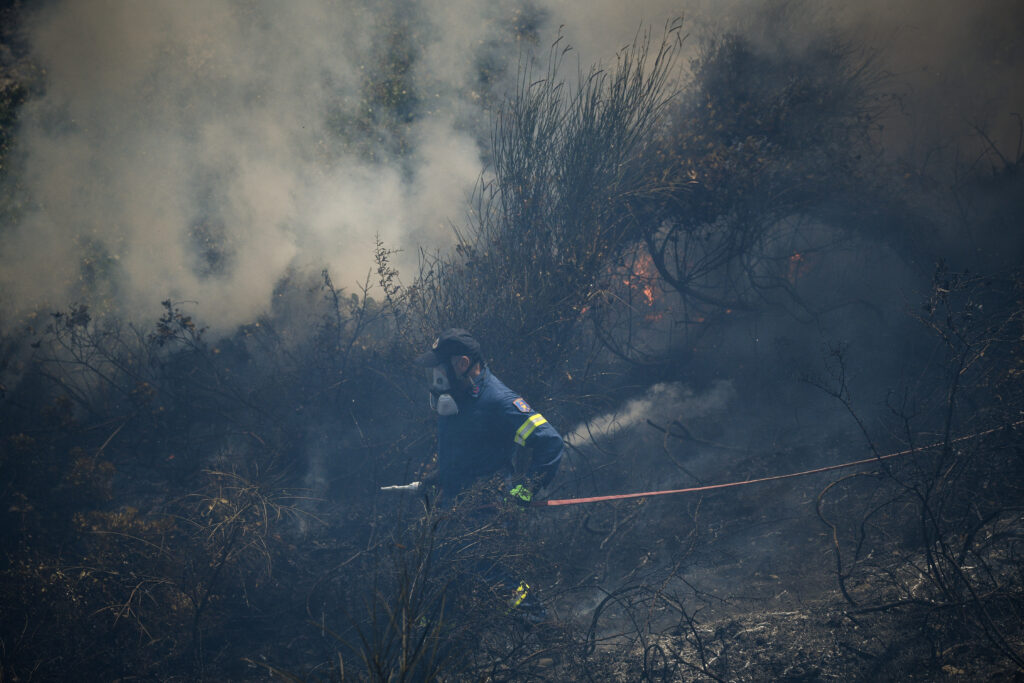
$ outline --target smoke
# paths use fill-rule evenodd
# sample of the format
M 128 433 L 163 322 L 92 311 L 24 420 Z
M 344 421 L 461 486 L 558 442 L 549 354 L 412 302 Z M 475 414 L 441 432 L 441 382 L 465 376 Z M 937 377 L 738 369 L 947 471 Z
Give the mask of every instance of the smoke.
M 937 4 L 926 0 L 910 0 L 906 2 L 821 0 L 814 2 L 795 0 L 690 0 L 679 2 L 646 0 L 640 3 L 594 0 L 583 13 L 577 0 L 549 0 L 553 20 L 563 24 L 584 65 L 596 59 L 609 59 L 610 50 L 623 46 L 641 26 L 657 26 L 681 12 L 690 56 L 694 55 L 702 38 L 732 31 L 747 37 L 762 50 L 799 52 L 823 36 L 834 36 L 878 54 L 878 66 L 891 77 L 888 85 L 900 94 L 898 107 L 886 122 L 885 143 L 904 153 L 934 157 L 937 148 L 978 142 L 975 126 L 982 128 L 1009 158 L 1017 148 L 1020 130 L 1013 113 L 1024 113 L 1024 91 L 1018 86 L 1024 76 L 1024 5 L 1017 0 L 982 0 L 978 2 Z
M 33 61 L 45 70 L 44 92 L 23 106 L 6 195 L 21 205 L 14 223 L 0 227 L 0 321 L 7 327 L 24 314 L 79 302 L 136 319 L 153 319 L 162 299 L 197 302 L 198 317 L 223 332 L 268 310 L 277 284 L 291 273 L 328 267 L 338 285 L 351 288 L 369 272 L 375 236 L 401 251 L 398 264 L 404 274 L 414 273 L 418 249 L 444 249 L 452 244 L 451 223 L 459 224 L 483 165 L 489 116 L 525 51 L 541 54 L 561 30 L 576 49 L 583 68 L 600 59 L 606 62 L 644 26 L 659 26 L 682 10 L 693 50 L 700 34 L 737 30 L 760 40 L 765 49 L 787 49 L 824 31 L 835 31 L 883 51 L 883 63 L 903 89 L 905 107 L 889 125 L 889 144 L 921 151 L 985 130 L 1012 156 L 1017 127 L 1010 113 L 1024 111 L 1020 87 L 1024 12 L 1019 2 L 999 0 L 944 6 L 929 2 L 795 3 L 692 0 L 686 3 L 559 0 L 528 2 L 309 0 L 284 4 L 220 0 L 202 3 L 65 0 L 44 4 L 25 24 Z
M 983 129 L 1007 156 L 1013 156 L 1019 141 L 1019 130 L 1013 114 L 1024 112 L 1024 94 L 1019 86 L 1024 70 L 1024 6 L 1015 0 L 989 0 L 969 4 L 893 3 L 872 0 L 862 3 L 839 5 L 835 10 L 836 21 L 848 35 L 863 36 L 867 42 L 881 50 L 884 65 L 890 70 L 895 81 L 906 86 L 901 114 L 892 120 L 889 140 L 899 138 L 920 156 L 935 152 L 938 147 L 978 140 L 975 127 Z
M 735 395 L 732 383 L 726 380 L 717 380 L 707 392 L 699 394 L 680 383 L 661 383 L 651 386 L 642 397 L 630 400 L 614 411 L 577 425 L 564 439 L 569 445 L 578 447 L 587 442 L 607 439 L 619 433 L 637 426 L 649 420 L 662 425 L 674 420 L 683 421 L 701 418 L 724 408 Z
M 411 3 L 313 2 L 255 4 L 242 2 L 146 3 L 78 1 L 53 3 L 31 18 L 28 27 L 35 59 L 45 70 L 45 94 L 24 106 L 17 148 L 23 163 L 16 180 L 30 202 L 19 223 L 5 228 L 0 243 L 2 307 L 5 316 L 78 300 L 134 317 L 152 317 L 163 298 L 197 301 L 203 318 L 224 331 L 267 310 L 276 283 L 293 270 L 330 268 L 339 283 L 350 287 L 369 272 L 375 237 L 409 251 L 403 264 L 415 263 L 415 245 L 443 246 L 449 242 L 449 220 L 457 218 L 480 172 L 481 112 L 467 106 L 466 83 L 475 43 L 463 32 L 447 53 L 438 46 L 446 37 L 417 12 Z M 494 39 L 491 24 L 467 2 L 463 13 L 478 39 Z

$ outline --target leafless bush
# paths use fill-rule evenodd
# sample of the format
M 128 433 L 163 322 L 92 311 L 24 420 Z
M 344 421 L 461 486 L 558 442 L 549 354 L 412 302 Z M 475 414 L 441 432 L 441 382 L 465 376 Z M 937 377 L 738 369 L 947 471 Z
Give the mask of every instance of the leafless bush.
M 940 666 L 964 643 L 987 642 L 997 657 L 1024 669 L 1024 658 L 1019 643 L 1024 603 L 1020 568 L 1022 515 L 1020 414 L 1024 403 L 1019 384 L 1019 348 L 1024 320 L 1020 306 L 1021 276 L 983 278 L 949 273 L 941 268 L 920 320 L 940 340 L 936 355 L 943 360 L 940 384 L 929 387 L 931 395 L 911 396 L 892 403 L 895 432 L 902 436 L 906 457 L 880 464 L 874 473 L 848 476 L 828 486 L 818 498 L 819 514 L 832 531 L 839 583 L 853 619 L 876 614 L 897 615 L 906 622 L 919 624 L 918 635 L 930 644 L 931 655 Z M 915 425 L 926 420 L 937 427 L 922 435 Z M 876 441 L 862 425 L 874 453 L 883 454 Z M 841 383 L 835 394 L 853 408 Z
M 613 645 L 615 650 L 625 649 L 633 653 L 629 674 L 645 681 L 674 680 L 695 675 L 719 681 L 728 679 L 729 667 L 726 637 L 705 625 L 701 614 L 710 603 L 720 600 L 697 589 L 680 576 L 681 565 L 676 564 L 665 570 L 644 572 L 613 590 L 607 592 L 593 612 L 585 643 L 589 655 Z M 600 627 L 604 618 L 618 625 L 610 629 Z
M 537 383 L 551 381 L 580 343 L 579 330 L 584 309 L 598 304 L 598 294 L 611 276 L 610 266 L 637 229 L 628 208 L 636 198 L 656 190 L 637 161 L 673 94 L 673 69 L 680 39 L 680 23 L 668 25 L 660 41 L 652 46 L 650 33 L 642 35 L 620 52 L 614 69 L 595 68 L 577 76 L 575 87 L 562 76 L 564 60 L 572 52 L 559 40 L 552 46 L 545 73 L 538 79 L 529 65 L 521 65 L 516 90 L 496 116 L 491 147 L 493 176 L 481 180 L 467 227 L 458 230 L 459 243 L 453 256 L 425 256 L 415 282 L 404 290 L 385 263 L 378 272 L 400 319 L 408 312 L 414 338 L 427 339 L 436 330 L 455 325 L 473 329 L 490 355 L 510 358 L 509 370 L 527 369 Z M 530 396 L 548 394 L 541 385 L 520 387 Z M 388 251 L 378 250 L 378 264 Z
M 263 624 L 273 600 L 286 601 L 281 574 L 304 581 L 303 564 L 294 557 L 298 538 L 319 533 L 314 514 L 324 508 L 304 490 L 312 482 L 302 444 L 318 427 L 335 441 L 353 473 L 372 468 L 339 437 L 354 431 L 365 407 L 352 402 L 352 380 L 368 371 L 355 357 L 365 358 L 374 347 L 378 310 L 366 295 L 344 298 L 325 275 L 321 286 L 292 285 L 294 297 L 306 303 L 309 316 L 321 322 L 320 334 L 289 335 L 288 322 L 271 316 L 225 339 L 210 340 L 178 303 L 164 302 L 164 314 L 150 330 L 91 315 L 83 306 L 53 316 L 48 329 L 35 340 L 34 355 L 3 404 L 7 420 L 0 458 L 6 481 L 0 496 L 7 519 L 2 536 L 5 552 L 17 561 L 2 568 L 5 611 L 13 617 L 0 634 L 5 651 L 4 672 L 23 677 L 35 669 L 48 677 L 75 669 L 88 677 L 115 677 L 129 671 L 187 670 L 199 677 L 232 670 L 239 658 L 226 652 L 241 647 L 227 636 L 241 618 Z
M 812 42 L 787 41 L 786 11 L 794 11 L 794 3 L 776 3 L 784 12 L 765 21 L 766 47 L 748 36 L 729 34 L 705 40 L 691 66 L 694 76 L 681 93 L 644 164 L 644 170 L 657 175 L 658 192 L 637 199 L 631 209 L 642 234 L 644 269 L 656 274 L 653 290 L 674 293 L 673 301 L 655 312 L 645 305 L 609 309 L 599 323 L 603 338 L 621 357 L 647 362 L 700 338 L 711 326 L 765 305 L 783 306 L 804 320 L 816 315 L 818 303 L 806 299 L 795 286 L 798 275 L 819 252 L 831 252 L 852 234 L 864 235 L 864 225 L 886 226 L 873 207 L 883 207 L 895 216 L 901 211 L 879 179 L 891 175 L 873 138 L 888 104 L 885 75 L 870 54 L 834 35 L 816 36 Z M 871 236 L 872 240 L 896 238 L 896 233 Z
M 436 505 L 426 498 L 408 502 L 380 520 L 388 527 L 366 548 L 356 552 L 334 570 L 319 579 L 306 604 L 311 623 L 323 632 L 334 652 L 317 671 L 327 668 L 329 677 L 353 676 L 373 680 L 418 680 L 445 676 L 525 679 L 545 664 L 541 660 L 559 656 L 556 631 L 546 630 L 541 638 L 515 599 L 524 581 L 535 596 L 537 591 L 538 548 L 514 528 L 525 511 L 495 497 L 490 487 L 482 484 L 460 497 L 455 504 Z

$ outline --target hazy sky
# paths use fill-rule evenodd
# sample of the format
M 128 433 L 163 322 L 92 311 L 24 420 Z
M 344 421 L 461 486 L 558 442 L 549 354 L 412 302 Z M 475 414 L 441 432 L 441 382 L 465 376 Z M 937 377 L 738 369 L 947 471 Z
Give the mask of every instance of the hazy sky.
M 375 235 L 403 252 L 399 264 L 410 280 L 419 250 L 451 246 L 451 223 L 460 224 L 482 165 L 490 105 L 525 49 L 544 49 L 560 29 L 585 64 L 612 58 L 643 24 L 659 28 L 683 8 L 691 47 L 706 32 L 732 28 L 757 36 L 767 50 L 833 26 L 884 50 L 885 63 L 905 88 L 908 116 L 892 124 L 909 147 L 962 133 L 970 122 L 991 126 L 1003 140 L 1014 137 L 1012 111 L 1021 112 L 1021 2 L 811 2 L 814 11 L 794 12 L 787 35 L 765 34 L 761 12 L 767 3 L 712 0 L 686 2 L 601 0 L 479 1 L 350 0 L 155 2 L 68 0 L 49 3 L 26 23 L 35 62 L 46 70 L 44 93 L 24 106 L 14 155 L 18 190 L 30 200 L 19 223 L 0 227 L 0 324 L 9 325 L 35 307 L 61 308 L 74 300 L 143 320 L 157 316 L 161 299 L 194 301 L 197 316 L 220 332 L 253 319 L 268 308 L 275 285 L 287 274 L 329 267 L 336 284 L 349 288 L 369 272 Z M 405 77 L 391 84 L 375 78 L 387 58 L 401 62 Z M 509 26 L 538 26 L 537 46 L 517 42 Z M 368 94 L 403 103 L 391 118 Z M 490 63 L 496 80 L 482 84 L 477 64 Z

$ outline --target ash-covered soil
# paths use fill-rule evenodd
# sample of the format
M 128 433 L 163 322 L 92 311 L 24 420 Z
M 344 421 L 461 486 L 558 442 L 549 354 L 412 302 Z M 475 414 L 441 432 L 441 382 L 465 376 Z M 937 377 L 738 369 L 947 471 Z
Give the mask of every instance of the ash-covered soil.
M 558 652 L 537 674 L 544 680 L 563 680 L 586 673 L 596 680 L 850 681 L 901 680 L 944 681 L 987 680 L 1020 681 L 1023 674 L 989 644 L 976 640 L 958 642 L 958 624 L 935 612 L 923 615 L 903 609 L 860 609 L 845 600 L 837 584 L 835 557 L 829 530 L 815 516 L 812 502 L 806 499 L 793 507 L 710 524 L 680 571 L 666 574 L 658 596 L 623 593 L 618 600 L 612 591 L 598 591 L 574 603 L 569 594 L 559 601 L 561 643 L 572 649 L 585 641 L 584 657 L 573 657 L 569 651 Z M 708 505 L 709 510 L 743 510 L 743 503 L 724 498 Z M 870 593 L 873 586 L 861 584 L 849 589 L 859 595 Z M 779 499 L 782 491 L 764 488 L 765 500 Z M 559 640 L 554 632 L 545 636 L 550 644 Z

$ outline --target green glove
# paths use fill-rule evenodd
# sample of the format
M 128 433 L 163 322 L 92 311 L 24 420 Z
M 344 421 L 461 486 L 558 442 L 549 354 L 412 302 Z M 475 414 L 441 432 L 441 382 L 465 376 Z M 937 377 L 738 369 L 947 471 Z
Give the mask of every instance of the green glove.
M 532 492 L 521 483 L 510 490 L 509 494 L 513 501 L 519 505 L 524 506 L 529 506 L 532 500 Z

